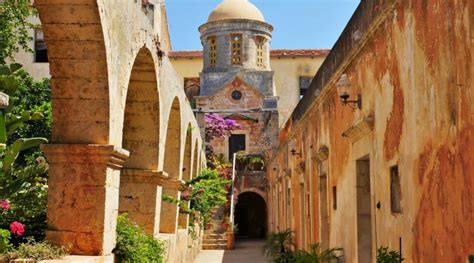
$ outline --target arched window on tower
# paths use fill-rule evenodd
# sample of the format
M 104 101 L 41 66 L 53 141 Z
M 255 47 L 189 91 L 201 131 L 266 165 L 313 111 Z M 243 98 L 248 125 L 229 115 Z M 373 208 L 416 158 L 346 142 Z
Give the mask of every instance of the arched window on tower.
M 209 52 L 209 63 L 210 67 L 215 67 L 217 63 L 217 41 L 216 37 L 213 36 L 208 38 Z
M 264 67 L 264 51 L 265 39 L 262 37 L 257 36 L 256 39 L 256 61 L 257 67 L 262 68 Z
M 241 65 L 242 63 L 242 35 L 240 34 L 235 34 L 231 35 L 231 64 L 234 65 Z

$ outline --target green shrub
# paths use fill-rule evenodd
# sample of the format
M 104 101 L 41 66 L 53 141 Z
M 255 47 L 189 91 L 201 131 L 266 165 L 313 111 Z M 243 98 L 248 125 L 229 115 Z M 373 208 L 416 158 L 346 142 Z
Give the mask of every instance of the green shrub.
M 118 256 L 119 262 L 132 263 L 145 263 L 152 262 L 159 263 L 164 262 L 163 256 L 164 252 L 164 246 L 162 241 L 157 240 L 150 236 L 146 235 L 140 227 L 128 219 L 125 214 L 118 217 L 117 234 L 117 244 L 114 253 Z
M 31 238 L 38 242 L 44 240 L 45 234 L 47 227 L 46 219 L 47 211 L 47 191 L 46 180 L 42 178 L 37 178 L 37 182 L 33 184 L 27 184 L 24 190 L 22 190 L 15 194 L 10 199 L 11 207 L 0 216 L 0 228 L 5 229 L 9 229 L 11 222 L 18 221 L 25 225 L 25 232 L 21 237 L 13 236 L 11 240 L 14 245 L 18 245 L 18 244 L 26 241 L 26 239 Z
M 10 239 L 11 235 L 9 231 L 4 229 L 0 229 L 0 254 L 2 254 L 9 250 L 11 248 Z
M 292 252 L 292 256 L 293 262 L 304 263 L 328 263 L 335 259 L 337 259 L 341 256 L 337 254 L 342 251 L 342 248 L 338 248 L 322 249 L 319 243 L 312 245 L 310 251 L 303 250 L 299 250 Z
M 57 247 L 45 242 L 36 242 L 32 240 L 28 240 L 26 243 L 20 244 L 20 246 L 10 251 L 5 254 L 3 260 L 10 261 L 8 260 L 23 259 L 33 259 L 39 261 L 39 260 L 58 259 L 64 257 L 67 253 L 65 248 L 61 247 Z
M 403 257 L 400 261 L 401 256 L 399 252 L 397 251 L 391 250 L 390 251 L 388 247 L 381 247 L 377 249 L 377 263 L 399 263 L 404 260 Z
M 287 257 L 293 246 L 294 242 L 293 236 L 294 232 L 289 229 L 278 232 L 273 232 L 268 234 L 266 238 L 264 247 L 263 248 L 265 255 L 274 262 L 283 262 L 282 259 Z M 281 261 L 275 261 L 279 259 Z
M 228 188 L 231 184 L 231 180 L 225 179 L 226 175 L 219 174 L 218 170 L 214 169 L 203 169 L 200 175 L 185 183 L 188 189 L 182 192 L 180 200 L 170 196 L 163 195 L 162 200 L 169 203 L 176 204 L 180 209 L 180 213 L 186 214 L 190 214 L 189 226 L 189 230 L 192 238 L 195 239 L 197 236 L 195 225 L 198 225 L 202 228 L 211 221 L 212 214 L 212 210 L 227 203 Z

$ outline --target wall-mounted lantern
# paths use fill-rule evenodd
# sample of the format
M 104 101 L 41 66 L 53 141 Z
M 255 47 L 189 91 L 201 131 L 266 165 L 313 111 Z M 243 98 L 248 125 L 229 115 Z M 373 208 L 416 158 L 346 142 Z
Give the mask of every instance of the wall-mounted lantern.
M 361 109 L 362 107 L 362 98 L 361 94 L 357 94 L 357 100 L 349 100 L 350 96 L 350 92 L 352 91 L 352 85 L 349 83 L 348 78 L 346 74 L 343 74 L 340 78 L 336 85 L 337 89 L 337 91 L 341 99 L 343 105 L 345 106 L 347 105 L 354 109 Z
M 302 156 L 302 152 L 297 152 L 296 147 L 297 149 L 296 144 L 296 143 L 293 139 L 293 141 L 290 141 L 288 146 L 291 150 L 290 151 L 291 155 L 293 156 L 297 155 Z

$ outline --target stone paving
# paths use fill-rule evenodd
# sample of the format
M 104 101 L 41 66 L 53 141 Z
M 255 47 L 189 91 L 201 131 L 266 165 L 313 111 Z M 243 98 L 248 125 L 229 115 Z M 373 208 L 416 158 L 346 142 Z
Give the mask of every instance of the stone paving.
M 198 256 L 194 262 L 195 263 L 239 263 L 243 262 L 248 263 L 264 263 L 268 262 L 262 252 L 262 248 L 264 244 L 264 240 L 244 240 L 242 241 L 237 241 L 235 245 L 235 250 L 203 250 Z

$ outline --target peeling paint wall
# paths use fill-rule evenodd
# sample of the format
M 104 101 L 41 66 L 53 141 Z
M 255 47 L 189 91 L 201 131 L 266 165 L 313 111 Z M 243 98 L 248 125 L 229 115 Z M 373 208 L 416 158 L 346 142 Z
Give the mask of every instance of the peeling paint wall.
M 313 82 L 313 89 L 322 88 L 321 96 L 303 99 L 280 134 L 280 149 L 274 153 L 272 162 L 269 167 L 269 226 L 274 230 L 295 229 L 298 247 L 306 247 L 321 240 L 322 219 L 319 214 L 322 205 L 329 209 L 329 247 L 343 247 L 346 262 L 358 262 L 358 244 L 357 211 L 361 204 L 357 202 L 356 169 L 357 160 L 370 160 L 370 205 L 372 220 L 370 232 L 373 241 L 371 254 L 375 261 L 375 249 L 383 245 L 398 251 L 400 238 L 402 242 L 402 252 L 407 262 L 466 262 L 468 255 L 474 254 L 474 143 L 472 136 L 474 131 L 474 64 L 474 2 L 466 0 L 454 1 L 387 1 L 363 1 Z M 334 84 L 342 74 L 346 74 L 352 86 L 351 100 L 359 92 L 362 96 L 362 110 L 353 110 L 347 106 L 342 106 Z M 391 212 L 390 170 L 398 165 L 401 188 L 401 213 Z M 327 174 L 327 203 L 321 204 L 320 188 L 323 174 Z M 308 207 L 300 200 L 301 190 L 312 197 Z M 325 145 L 329 150 L 328 161 L 320 160 L 320 150 Z M 300 219 L 305 213 L 309 215 L 311 223 Z M 311 236 L 308 241 L 304 233 L 309 226 Z M 337 197 L 337 209 L 333 206 Z M 327 161 L 327 172 L 323 170 Z M 333 186 L 337 192 L 333 196 Z

